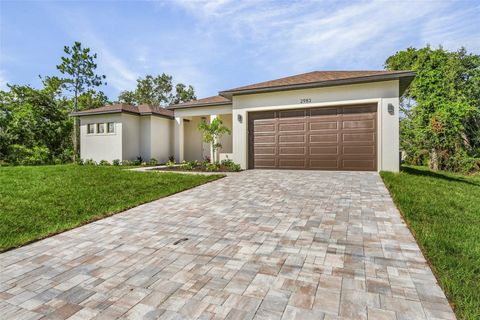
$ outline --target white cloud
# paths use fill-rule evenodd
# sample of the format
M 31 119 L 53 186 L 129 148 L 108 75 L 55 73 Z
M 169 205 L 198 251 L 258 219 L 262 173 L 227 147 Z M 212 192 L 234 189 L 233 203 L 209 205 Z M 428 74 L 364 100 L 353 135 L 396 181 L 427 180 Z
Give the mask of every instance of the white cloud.
M 476 27 L 480 6 L 466 7 L 469 3 L 462 3 L 463 7 L 454 2 L 434 1 L 357 1 L 344 3 L 319 1 L 288 2 L 266 1 L 253 1 L 237 2 L 209 0 L 195 1 L 177 0 L 176 3 L 194 16 L 206 28 L 213 30 L 214 34 L 231 33 L 234 37 L 246 42 L 252 48 L 249 53 L 256 67 L 273 74 L 298 72 L 324 68 L 346 69 L 365 68 L 381 68 L 384 61 L 390 55 L 409 46 L 423 46 L 428 43 L 434 46 L 442 44 L 454 50 L 464 44 L 471 50 L 480 50 L 479 39 Z

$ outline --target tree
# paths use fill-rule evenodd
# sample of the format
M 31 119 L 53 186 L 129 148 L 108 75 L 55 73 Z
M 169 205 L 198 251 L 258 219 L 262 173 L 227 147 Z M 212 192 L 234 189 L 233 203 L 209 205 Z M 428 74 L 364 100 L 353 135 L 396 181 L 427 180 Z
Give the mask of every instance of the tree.
M 223 121 L 220 118 L 216 117 L 209 124 L 204 120 L 198 125 L 198 129 L 202 132 L 203 142 L 211 144 L 212 154 L 213 152 L 211 162 L 215 162 L 217 158 L 217 154 L 216 151 L 221 148 L 222 148 L 222 144 L 219 142 L 221 138 L 224 134 L 230 134 L 231 132 L 229 128 L 223 125 Z
M 73 111 L 78 112 L 78 98 L 88 89 L 100 86 L 104 83 L 105 75 L 98 75 L 94 72 L 98 65 L 95 62 L 97 55 L 90 53 L 90 48 L 82 48 L 81 42 L 75 42 L 72 47 L 65 46 L 64 51 L 67 56 L 61 58 L 62 63 L 56 67 L 66 77 L 63 79 L 63 87 L 72 93 L 73 93 Z M 73 133 L 74 161 L 78 155 L 78 120 L 76 116 L 74 119 Z
M 434 50 L 428 46 L 421 49 L 409 48 L 403 51 L 398 52 L 387 59 L 385 65 L 388 70 L 413 70 L 418 74 L 401 100 L 402 115 L 401 124 L 401 147 L 407 154 L 407 159 L 410 163 L 417 164 L 428 163 L 432 169 L 442 169 L 456 171 L 469 171 L 478 169 L 480 154 L 480 56 L 468 53 L 462 48 L 454 52 L 450 52 L 440 47 Z
M 64 162 L 72 158 L 71 140 L 69 134 L 72 130 L 72 123 L 69 118 L 69 101 L 59 95 L 61 83 L 54 78 L 45 82 L 44 89 L 35 89 L 29 86 L 8 85 L 9 91 L 0 91 L 0 160 L 15 164 L 43 164 L 58 161 Z
M 184 102 L 196 99 L 193 87 L 178 83 L 175 87 L 175 94 L 173 91 L 172 76 L 163 73 L 154 77 L 153 75 L 148 75 L 144 78 L 137 79 L 137 85 L 135 90 L 131 91 L 122 91 L 118 98 L 119 102 L 133 105 L 148 104 L 157 106 L 168 105 L 176 103 Z

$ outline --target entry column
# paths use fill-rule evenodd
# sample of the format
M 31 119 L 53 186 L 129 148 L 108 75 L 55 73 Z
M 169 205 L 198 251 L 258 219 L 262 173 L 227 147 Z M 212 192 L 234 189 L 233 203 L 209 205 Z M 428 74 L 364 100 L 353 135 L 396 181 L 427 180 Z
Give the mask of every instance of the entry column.
M 184 161 L 184 121 L 183 117 L 175 117 L 174 141 L 174 149 L 175 161 L 178 163 Z

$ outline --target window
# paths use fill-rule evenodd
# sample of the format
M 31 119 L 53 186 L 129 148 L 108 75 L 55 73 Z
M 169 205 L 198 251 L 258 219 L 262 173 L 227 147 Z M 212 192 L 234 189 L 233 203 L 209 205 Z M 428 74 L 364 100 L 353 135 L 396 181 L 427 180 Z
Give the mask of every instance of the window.
M 114 122 L 110 122 L 108 123 L 107 124 L 107 133 L 114 133 L 115 129 L 115 124 Z
M 103 123 L 98 123 L 97 126 L 97 133 L 100 134 L 105 133 L 105 124 Z
M 94 124 L 88 124 L 87 127 L 87 134 L 93 134 L 94 132 Z

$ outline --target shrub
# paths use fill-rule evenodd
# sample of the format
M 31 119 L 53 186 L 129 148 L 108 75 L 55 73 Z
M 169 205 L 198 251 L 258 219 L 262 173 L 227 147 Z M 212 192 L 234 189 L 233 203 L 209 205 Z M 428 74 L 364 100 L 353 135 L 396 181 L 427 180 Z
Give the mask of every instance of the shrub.
M 113 166 L 119 166 L 121 163 L 119 159 L 114 159 L 112 162 Z
M 213 162 L 215 163 L 208 163 L 205 168 L 206 170 L 207 171 L 212 172 L 219 171 L 220 167 L 220 164 L 217 162 Z
M 31 149 L 19 144 L 12 144 L 9 149 L 9 154 L 7 160 L 9 162 L 16 165 L 38 165 L 47 164 L 49 161 L 50 152 L 48 148 L 43 146 L 36 146 Z
M 124 166 L 132 166 L 133 162 L 130 160 L 122 160 L 121 165 Z
M 181 169 L 189 171 L 193 170 L 195 168 L 191 165 L 193 164 L 190 162 L 183 161 L 180 166 L 181 168 Z
M 168 161 L 171 162 L 175 163 L 175 159 L 174 155 L 170 155 L 168 158 Z
M 169 160 L 168 162 L 167 160 L 166 166 L 169 168 L 171 168 L 175 166 L 176 165 L 175 161 Z
M 140 166 L 141 165 L 143 161 L 142 157 L 138 156 L 140 157 L 136 157 L 138 158 L 132 161 L 132 165 L 136 166 Z
M 241 170 L 241 168 L 239 164 L 237 164 L 230 159 L 226 159 L 222 160 L 221 164 L 229 169 L 229 171 L 236 172 L 242 171 Z
M 108 166 L 111 164 L 106 160 L 101 160 L 98 164 L 98 165 L 103 166 Z
M 84 165 L 96 165 L 96 162 L 92 159 L 87 159 L 84 161 Z
M 59 158 L 54 158 L 53 162 L 55 165 L 59 165 L 63 163 L 63 161 Z
M 158 163 L 157 159 L 153 158 L 151 158 L 149 162 L 149 165 L 156 166 Z
M 84 165 L 84 160 L 80 158 L 77 158 L 75 162 L 75 164 L 80 165 Z

